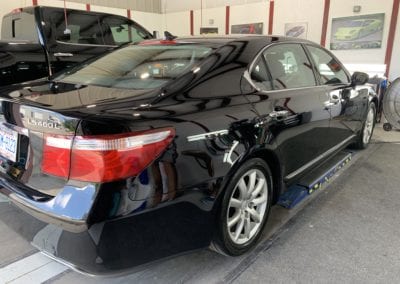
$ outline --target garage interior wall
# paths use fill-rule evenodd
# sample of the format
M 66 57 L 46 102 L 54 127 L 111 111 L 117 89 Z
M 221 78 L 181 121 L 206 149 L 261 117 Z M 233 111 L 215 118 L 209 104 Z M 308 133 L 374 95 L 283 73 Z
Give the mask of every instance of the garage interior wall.
M 226 24 L 227 6 L 229 6 L 229 32 L 231 24 L 263 23 L 263 33 L 267 34 L 269 23 L 269 14 L 270 0 L 218 0 L 214 1 L 208 0 L 160 0 L 161 13 L 151 13 L 131 10 L 131 17 L 150 31 L 157 30 L 161 32 L 167 30 L 176 35 L 181 36 L 190 35 L 191 30 L 190 23 L 191 11 L 193 11 L 193 35 L 200 35 L 200 26 L 217 28 L 220 35 L 225 34 Z M 330 46 L 331 27 L 332 19 L 334 18 L 368 14 L 385 13 L 382 47 L 377 49 L 337 50 L 333 52 L 345 63 L 355 63 L 384 64 L 386 50 L 393 4 L 393 0 L 331 0 L 326 35 L 326 47 Z M 274 0 L 273 34 L 284 34 L 285 23 L 307 23 L 307 39 L 320 43 L 321 37 L 325 0 Z M 400 20 L 397 24 L 389 78 L 393 79 L 400 76 L 400 53 L 395 51 L 400 49 Z M 16 6 L 32 6 L 32 0 L 21 0 L 19 1 L 4 1 L 0 7 L 0 16 L 11 11 Z M 123 8 L 117 8 L 94 5 L 95 1 L 87 0 L 91 10 L 118 14 L 126 16 L 128 11 Z M 86 5 L 83 0 L 72 0 L 67 2 L 67 7 L 82 9 L 86 9 Z M 57 0 L 37 0 L 39 5 L 63 6 L 63 1 Z M 356 5 L 361 5 L 361 13 L 354 13 L 352 8 Z M 112 6 L 113 1 L 102 1 Z

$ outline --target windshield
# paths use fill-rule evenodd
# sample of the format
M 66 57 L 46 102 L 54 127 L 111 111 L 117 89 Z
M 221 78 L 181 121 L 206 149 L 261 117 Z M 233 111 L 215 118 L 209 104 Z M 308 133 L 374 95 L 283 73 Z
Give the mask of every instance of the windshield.
M 56 81 L 84 85 L 93 85 L 109 87 L 132 89 L 149 89 L 159 87 L 190 69 L 194 64 L 211 52 L 211 48 L 203 46 L 198 46 L 191 44 L 173 46 L 169 45 L 142 46 L 138 45 L 130 46 L 117 50 L 97 60 L 86 65 L 83 65 L 64 74 L 55 79 Z

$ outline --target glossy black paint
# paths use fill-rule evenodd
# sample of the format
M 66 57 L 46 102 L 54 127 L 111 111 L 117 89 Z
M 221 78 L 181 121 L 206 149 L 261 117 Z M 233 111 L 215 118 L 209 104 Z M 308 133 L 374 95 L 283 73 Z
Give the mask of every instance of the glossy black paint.
M 32 7 L 21 8 L 21 11 L 16 11 L 4 16 L 3 20 L 2 35 L 0 43 L 0 86 L 5 86 L 50 76 L 86 60 L 102 54 L 114 49 L 121 44 L 114 41 L 109 28 L 105 23 L 112 21 L 117 21 L 122 24 L 130 25 L 142 33 L 144 38 L 148 39 L 153 38 L 151 34 L 137 23 L 131 20 L 121 16 L 103 13 L 82 11 L 71 9 L 66 10 L 67 15 L 73 14 L 77 17 L 86 15 L 93 17 L 93 22 L 84 23 L 83 27 L 89 31 L 100 24 L 103 31 L 102 42 L 84 42 L 70 43 L 56 38 L 57 30 L 64 26 L 64 9 L 53 7 L 36 6 Z M 22 38 L 17 35 L 12 36 L 14 27 L 12 23 L 16 20 L 25 32 L 26 38 Z
M 1 94 L 1 121 L 27 139 L 32 155 L 22 164 L 5 162 L 9 167 L 0 173 L 1 192 L 26 212 L 45 222 L 34 221 L 27 215 L 21 215 L 20 224 L 30 222 L 30 232 L 24 234 L 39 249 L 87 273 L 94 274 L 116 273 L 172 255 L 208 246 L 213 236 L 220 202 L 227 182 L 241 164 L 252 157 L 264 158 L 273 171 L 275 200 L 286 187 L 326 159 L 325 153 L 333 154 L 350 144 L 361 129 L 369 102 L 377 98 L 365 85 L 354 89 L 350 84 L 335 84 L 296 89 L 267 91 L 257 90 L 246 75 L 260 52 L 270 45 L 288 42 L 304 45 L 313 43 L 286 38 L 249 36 L 240 38 L 182 39 L 175 44 L 184 44 L 188 41 L 214 47 L 215 51 L 200 63 L 198 72 L 188 72 L 159 89 L 145 91 L 114 89 L 91 86 L 75 86 L 61 82 L 35 83 L 17 91 L 3 90 Z M 94 184 L 61 179 L 40 173 L 42 138 L 45 133 L 88 135 L 123 133 L 162 127 L 174 127 L 176 135 L 169 148 L 138 176 L 117 182 Z M 58 127 L 44 127 L 34 122 L 37 114 Z M 20 171 L 17 176 L 11 167 Z

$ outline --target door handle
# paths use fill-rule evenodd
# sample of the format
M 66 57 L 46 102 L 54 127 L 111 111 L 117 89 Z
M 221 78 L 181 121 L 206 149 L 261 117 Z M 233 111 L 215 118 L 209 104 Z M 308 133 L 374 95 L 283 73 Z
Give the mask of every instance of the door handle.
M 280 119 L 288 117 L 290 114 L 291 113 L 287 110 L 282 110 L 278 111 L 274 111 L 269 114 L 269 115 L 271 118 Z
M 54 56 L 57 57 L 71 57 L 75 55 L 73 53 L 69 53 L 57 52 L 59 53 L 55 53 Z

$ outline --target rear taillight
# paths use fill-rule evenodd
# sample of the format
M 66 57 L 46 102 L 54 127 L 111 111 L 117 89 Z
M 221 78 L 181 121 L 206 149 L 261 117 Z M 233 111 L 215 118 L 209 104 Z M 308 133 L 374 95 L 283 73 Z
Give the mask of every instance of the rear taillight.
M 168 128 L 154 130 L 116 135 L 84 136 L 45 136 L 42 166 L 42 172 L 48 174 L 64 178 L 68 178 L 76 180 L 94 182 L 107 182 L 126 178 L 137 175 L 142 171 L 164 151 L 169 146 L 173 139 L 175 134 L 175 130 Z

